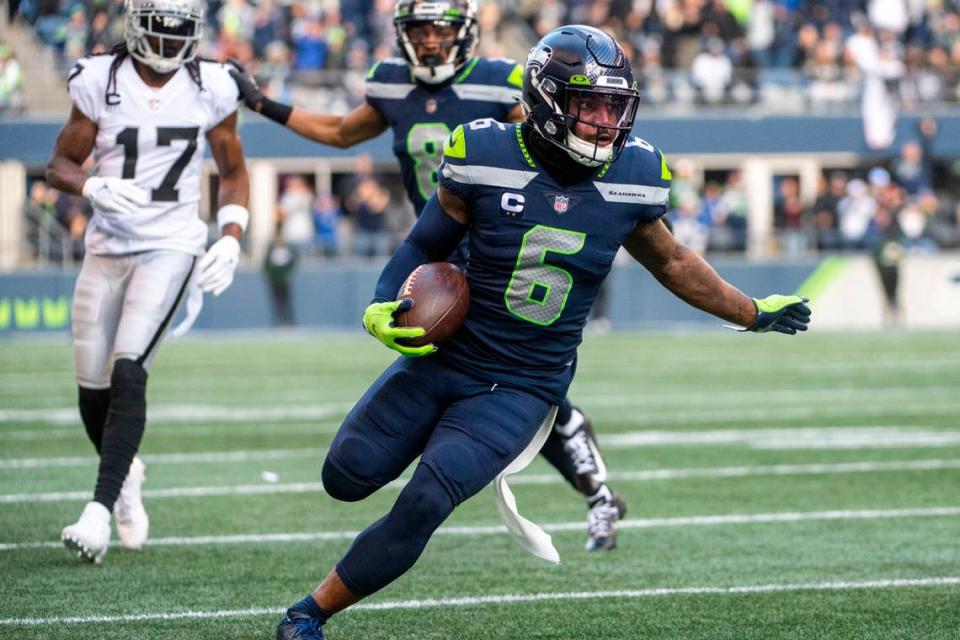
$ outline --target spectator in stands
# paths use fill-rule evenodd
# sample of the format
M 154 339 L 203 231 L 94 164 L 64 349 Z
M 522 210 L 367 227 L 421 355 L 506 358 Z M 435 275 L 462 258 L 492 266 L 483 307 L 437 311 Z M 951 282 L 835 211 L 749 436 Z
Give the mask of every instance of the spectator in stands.
M 268 46 L 275 42 L 281 42 L 287 37 L 286 20 L 283 12 L 274 0 L 261 0 L 257 6 L 253 27 L 253 33 L 251 42 L 256 57 L 266 57 Z
M 916 196 L 922 191 L 928 191 L 932 189 L 932 176 L 928 172 L 928 168 L 924 162 L 922 146 L 916 142 L 907 142 L 901 146 L 900 158 L 894 165 L 894 175 L 896 182 L 906 190 L 908 195 Z
M 22 74 L 20 66 L 10 47 L 0 41 L 0 116 L 11 111 L 18 112 L 22 110 L 23 103 L 22 90 Z
M 798 180 L 793 177 L 787 177 L 780 180 L 779 191 L 779 197 L 775 200 L 774 215 L 775 227 L 779 230 L 784 254 L 789 257 L 795 257 L 806 253 L 808 240 L 805 217 L 805 208 L 800 197 Z
M 386 225 L 391 193 L 373 176 L 369 175 L 360 181 L 355 191 L 347 201 L 347 208 L 350 213 L 354 225 L 353 242 L 355 255 L 371 258 L 388 254 L 391 246 L 391 239 Z
M 867 185 L 863 180 L 853 179 L 848 182 L 846 196 L 838 203 L 839 227 L 843 248 L 848 250 L 863 249 L 867 230 L 876 211 L 876 202 L 871 194 Z
M 335 198 L 328 192 L 320 192 L 314 202 L 313 209 L 313 218 L 315 233 L 315 245 L 321 255 L 327 258 L 332 258 L 337 256 L 339 252 L 339 245 L 340 225 L 343 217 L 343 213 Z
M 115 44 L 119 41 L 111 29 L 109 19 L 109 14 L 105 8 L 98 8 L 93 15 L 87 35 L 86 45 L 86 51 L 92 53 L 103 53 L 107 51 Z
M 671 219 L 673 226 L 673 233 L 681 242 L 692 250 L 702 255 L 706 252 L 709 240 L 709 228 L 703 222 L 701 217 L 702 203 L 696 192 L 686 191 L 679 197 L 678 208 L 671 211 Z
M 283 222 L 278 220 L 274 236 L 266 251 L 263 268 L 268 284 L 271 296 L 271 317 L 273 326 L 290 326 L 295 324 L 291 293 L 291 288 L 292 277 L 298 258 L 296 250 L 288 245 L 284 238 Z
M 217 15 L 221 34 L 232 40 L 251 41 L 257 24 L 257 11 L 245 0 L 226 0 Z
M 65 26 L 62 37 L 64 61 L 69 64 L 85 55 L 87 51 L 88 33 L 87 14 L 82 4 L 77 4 L 71 9 L 69 20 Z
M 723 41 L 718 38 L 711 38 L 704 44 L 704 50 L 694 58 L 691 68 L 691 80 L 698 93 L 698 97 L 702 102 L 711 103 L 723 102 L 733 81 L 733 66 L 729 57 L 725 54 Z
M 904 253 L 904 248 L 901 241 L 902 233 L 893 215 L 888 209 L 881 207 L 876 212 L 868 242 L 874 261 L 884 295 L 884 321 L 887 326 L 895 326 L 899 324 L 900 314 L 898 291 L 900 266 Z
M 818 188 L 818 195 L 813 208 L 813 220 L 816 248 L 820 250 L 838 250 L 841 246 L 841 239 L 838 228 L 839 210 L 840 201 L 845 197 L 847 182 L 845 174 L 834 170 L 827 179 L 821 178 Z
M 312 209 L 314 194 L 306 180 L 301 175 L 292 175 L 287 178 L 279 203 L 279 209 L 278 218 L 281 223 L 285 242 L 301 255 L 308 253 L 313 243 L 314 231 Z
M 720 250 L 744 251 L 746 249 L 747 237 L 748 204 L 746 192 L 743 186 L 742 174 L 736 170 L 728 174 L 724 189 L 717 207 L 717 227 L 714 231 L 720 236 L 715 243 Z
M 294 68 L 299 71 L 317 71 L 326 68 L 328 52 L 328 45 L 323 24 L 318 18 L 309 18 L 305 21 L 303 33 L 295 38 L 295 47 Z

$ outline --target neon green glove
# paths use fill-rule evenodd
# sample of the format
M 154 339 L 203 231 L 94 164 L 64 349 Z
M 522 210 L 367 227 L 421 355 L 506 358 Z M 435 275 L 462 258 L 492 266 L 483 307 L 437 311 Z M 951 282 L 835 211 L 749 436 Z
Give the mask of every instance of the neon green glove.
M 363 318 L 363 325 L 367 332 L 388 347 L 408 357 L 417 357 L 431 354 L 436 351 L 436 347 L 432 344 L 416 347 L 399 344 L 396 340 L 406 338 L 416 338 L 425 334 L 425 330 L 421 327 L 395 327 L 394 322 L 394 314 L 411 309 L 414 300 L 407 298 L 402 300 L 370 304 L 365 310 Z
M 775 331 L 792 335 L 800 331 L 806 331 L 811 318 L 811 311 L 805 303 L 809 301 L 808 298 L 792 295 L 783 295 L 775 294 L 762 299 L 752 299 L 758 311 L 755 322 L 746 330 L 756 332 L 762 332 Z

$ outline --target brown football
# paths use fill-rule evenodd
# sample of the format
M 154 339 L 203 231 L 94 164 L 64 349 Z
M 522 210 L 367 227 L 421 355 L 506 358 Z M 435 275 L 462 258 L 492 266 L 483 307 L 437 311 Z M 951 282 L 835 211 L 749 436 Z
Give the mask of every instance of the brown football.
M 426 332 L 422 337 L 403 339 L 404 344 L 415 346 L 440 343 L 449 338 L 460 328 L 466 316 L 469 305 L 469 288 L 465 275 L 456 265 L 446 262 L 424 264 L 418 267 L 410 274 L 398 292 L 397 299 L 410 298 L 415 302 L 412 309 L 396 314 L 396 325 L 406 327 L 423 327 Z

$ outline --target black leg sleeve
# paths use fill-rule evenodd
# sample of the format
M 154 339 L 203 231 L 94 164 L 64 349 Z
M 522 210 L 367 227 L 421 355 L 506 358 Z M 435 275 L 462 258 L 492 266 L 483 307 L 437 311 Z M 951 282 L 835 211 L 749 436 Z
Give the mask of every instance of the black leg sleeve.
M 111 379 L 111 399 L 103 434 L 100 464 L 94 500 L 112 510 L 132 461 L 138 450 L 144 432 L 146 408 L 145 393 L 147 373 L 139 363 L 128 359 L 120 359 L 115 364 Z
M 110 389 L 91 389 L 83 387 L 78 387 L 79 397 L 79 411 L 88 436 L 98 453 L 100 452 L 104 428 L 109 408 L 111 394 Z

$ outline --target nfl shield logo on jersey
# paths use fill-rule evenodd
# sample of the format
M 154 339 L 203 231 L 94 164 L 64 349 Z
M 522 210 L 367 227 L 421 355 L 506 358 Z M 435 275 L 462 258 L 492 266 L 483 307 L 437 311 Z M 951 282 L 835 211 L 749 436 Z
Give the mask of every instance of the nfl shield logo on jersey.
M 554 195 L 554 203 L 553 207 L 556 213 L 561 214 L 565 213 L 568 210 L 570 197 L 569 196 L 559 195 Z

